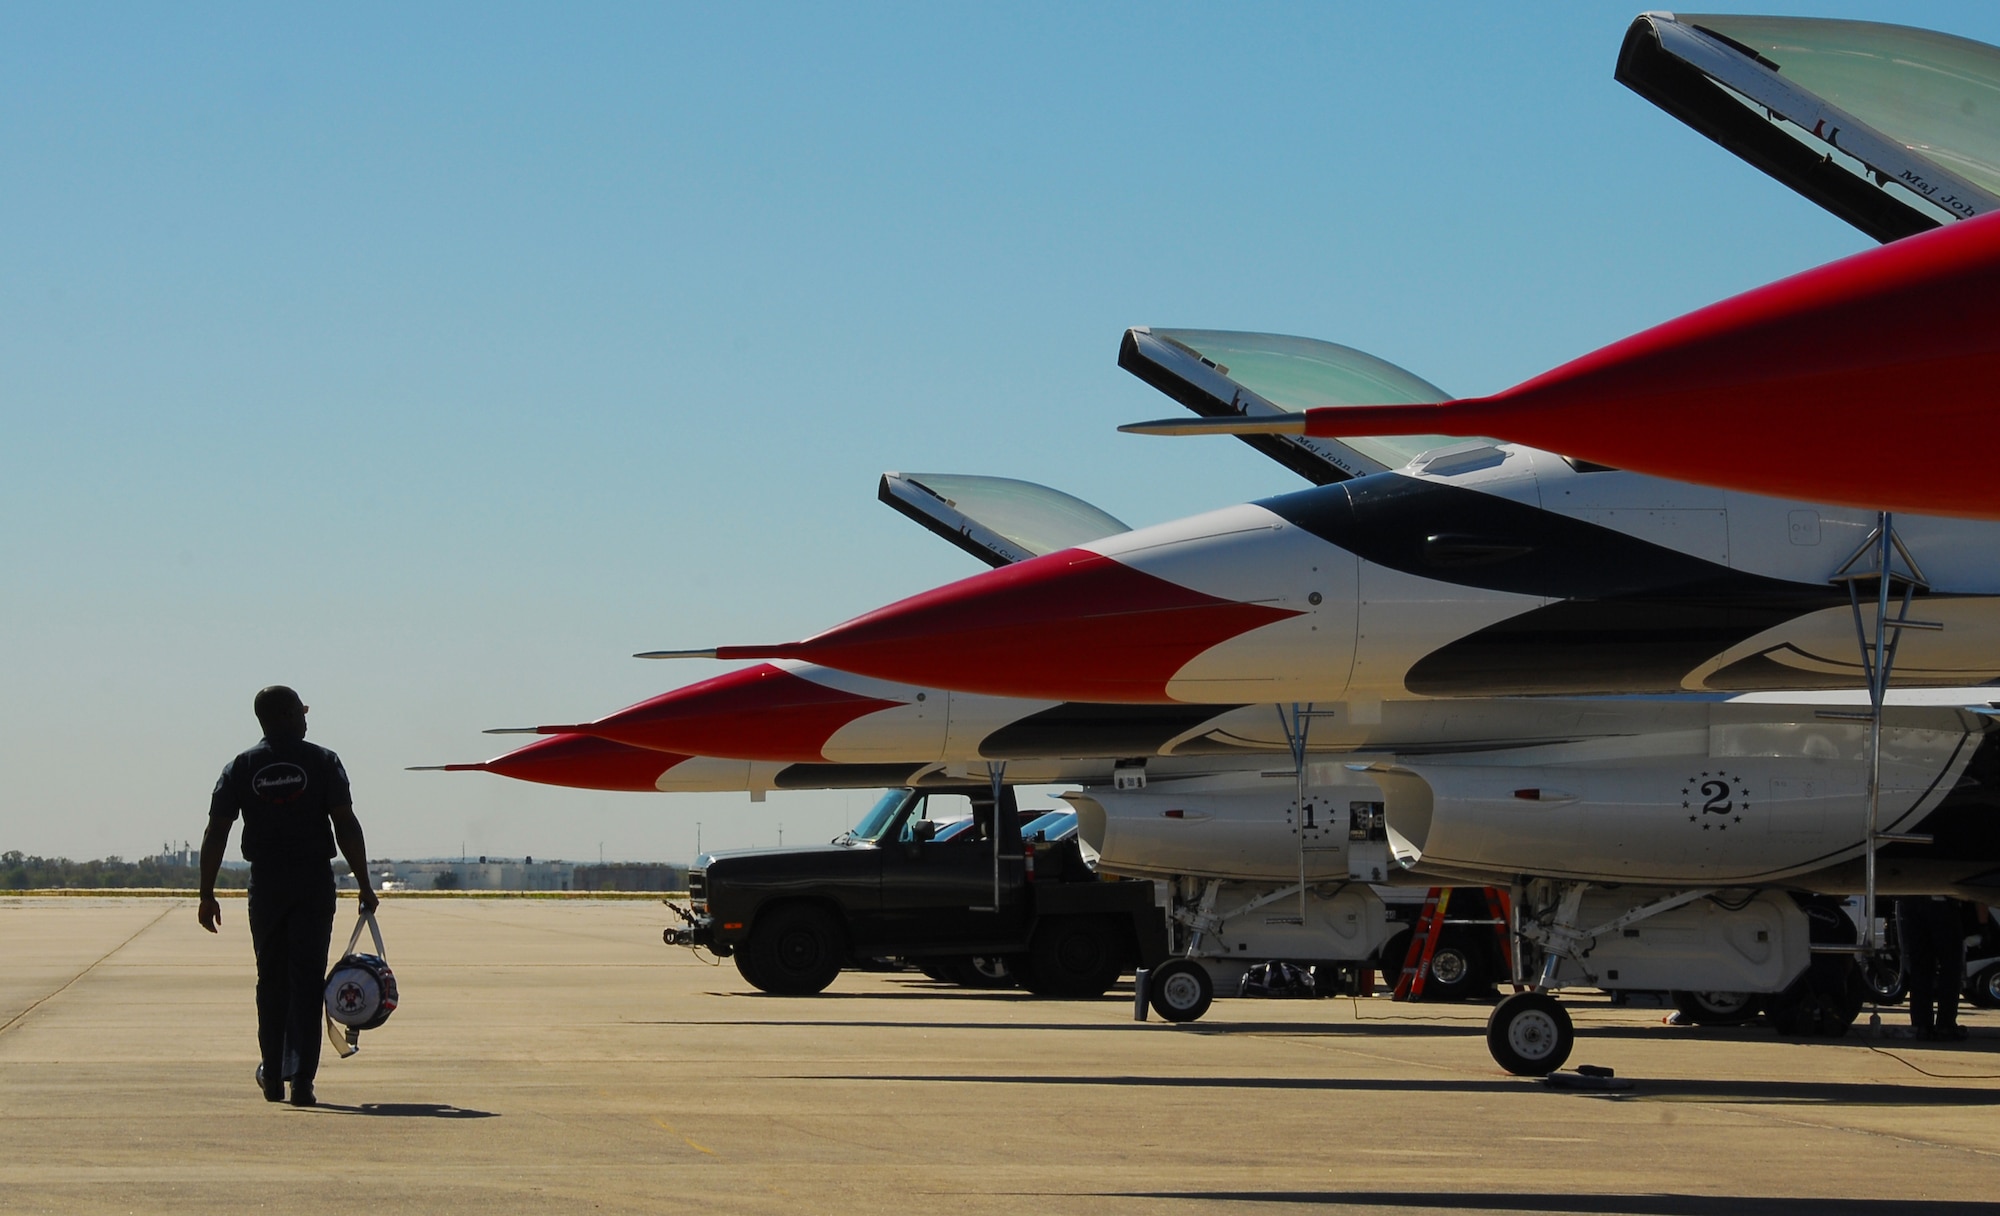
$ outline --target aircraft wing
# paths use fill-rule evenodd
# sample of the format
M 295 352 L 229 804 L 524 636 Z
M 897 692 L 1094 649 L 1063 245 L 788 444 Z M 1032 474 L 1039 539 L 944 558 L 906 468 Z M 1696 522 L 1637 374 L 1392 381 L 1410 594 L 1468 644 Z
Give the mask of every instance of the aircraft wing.
M 1277 419 L 1308 409 L 1358 405 L 1434 403 L 1450 399 L 1444 391 L 1400 367 L 1350 347 L 1309 338 L 1230 331 L 1136 327 L 1127 331 L 1120 346 L 1118 365 L 1203 418 Z M 1456 442 L 1448 436 L 1342 437 L 1267 435 L 1241 435 L 1247 444 L 1315 484 L 1327 484 L 1403 466 L 1423 451 Z
M 973 475 L 887 472 L 882 475 L 877 493 L 880 501 L 993 567 L 1003 566 L 1131 530 L 1129 526 L 1081 499 L 1051 488 L 1015 479 Z
M 2000 207 L 2000 47 L 1912 27 L 1835 19 L 1657 13 L 1641 14 L 1629 29 L 1617 60 L 1616 79 L 1722 146 L 1879 241 L 1889 242 Z

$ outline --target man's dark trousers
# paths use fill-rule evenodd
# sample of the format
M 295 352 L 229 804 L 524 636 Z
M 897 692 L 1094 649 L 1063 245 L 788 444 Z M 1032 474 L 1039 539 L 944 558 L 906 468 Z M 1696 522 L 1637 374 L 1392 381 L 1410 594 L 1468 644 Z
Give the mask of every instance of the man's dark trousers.
M 1898 939 L 1909 981 L 1912 1027 L 1920 1033 L 1957 1024 L 1959 992 L 1963 982 L 1965 929 L 1958 902 L 1917 897 L 1898 900 Z
M 324 988 L 336 902 L 335 881 L 328 864 L 321 862 L 279 867 L 252 865 L 248 899 L 248 919 L 257 965 L 256 1001 L 259 1043 L 266 1078 L 283 1077 L 285 1048 L 289 1047 L 298 1060 L 293 1084 L 311 1087 L 317 1071 L 322 1035 Z

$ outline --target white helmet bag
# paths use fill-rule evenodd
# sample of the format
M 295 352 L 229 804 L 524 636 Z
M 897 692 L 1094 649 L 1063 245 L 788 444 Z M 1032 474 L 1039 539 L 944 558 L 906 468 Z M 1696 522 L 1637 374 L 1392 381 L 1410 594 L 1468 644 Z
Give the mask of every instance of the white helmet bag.
M 386 962 L 383 940 L 374 916 L 364 911 L 359 917 L 342 958 L 333 965 L 326 982 L 324 1000 L 328 1038 L 342 1059 L 357 1052 L 359 1032 L 381 1026 L 398 1006 L 398 988 L 393 972 Z M 375 950 L 373 954 L 354 952 L 364 925 L 370 932 Z

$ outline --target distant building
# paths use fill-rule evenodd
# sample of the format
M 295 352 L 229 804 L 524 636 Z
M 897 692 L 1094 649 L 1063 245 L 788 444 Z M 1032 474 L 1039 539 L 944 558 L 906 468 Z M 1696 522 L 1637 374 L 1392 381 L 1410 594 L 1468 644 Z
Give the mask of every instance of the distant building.
M 536 861 L 532 856 L 518 859 L 483 856 L 475 859 L 371 860 L 370 871 L 376 890 L 549 891 L 553 892 L 624 891 L 676 891 L 686 889 L 686 866 L 657 863 L 581 864 L 558 860 Z M 337 877 L 341 889 L 354 889 L 352 876 L 343 873 Z
M 687 881 L 687 867 L 658 863 L 611 863 L 576 866 L 574 875 L 575 891 L 629 891 L 657 892 L 685 890 Z

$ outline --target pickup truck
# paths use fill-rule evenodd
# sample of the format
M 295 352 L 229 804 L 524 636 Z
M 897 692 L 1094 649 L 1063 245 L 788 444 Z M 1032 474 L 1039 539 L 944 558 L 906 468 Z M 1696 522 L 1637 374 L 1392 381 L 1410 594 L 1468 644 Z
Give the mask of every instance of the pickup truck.
M 816 995 L 854 960 L 873 957 L 936 958 L 974 956 L 1003 957 L 1023 988 L 1042 996 L 1087 997 L 1102 995 L 1128 970 L 1158 964 L 1167 954 L 1166 924 L 1151 881 L 1101 878 L 1084 862 L 1077 841 L 1023 841 L 1014 790 L 995 791 L 985 785 L 891 789 L 856 827 L 825 847 L 705 853 L 689 871 L 689 906 L 673 908 L 684 923 L 665 929 L 664 941 L 732 958 L 747 983 L 778 995 Z M 948 840 L 937 841 L 933 803 L 970 804 L 974 827 Z

